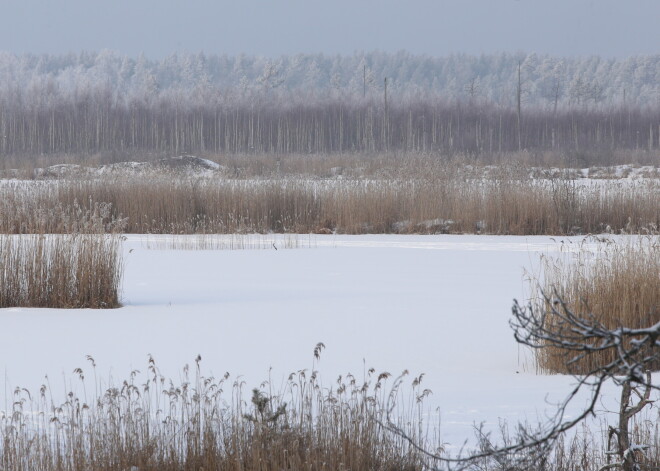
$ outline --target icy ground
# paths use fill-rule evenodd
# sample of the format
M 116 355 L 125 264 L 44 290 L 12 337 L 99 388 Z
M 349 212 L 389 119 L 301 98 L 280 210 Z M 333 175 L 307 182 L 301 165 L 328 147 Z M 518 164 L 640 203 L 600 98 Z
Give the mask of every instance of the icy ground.
M 62 381 L 75 383 L 74 368 L 81 367 L 90 376 L 86 354 L 94 356 L 99 379 L 123 381 L 135 367 L 146 374 L 147 354 L 152 354 L 164 375 L 179 380 L 182 366 L 201 354 L 203 374 L 242 376 L 248 390 L 270 376 L 276 386 L 292 371 L 312 367 L 312 350 L 318 341 L 327 345 L 318 367 L 324 386 L 331 387 L 339 374 L 352 373 L 360 380 L 368 367 L 396 375 L 408 368 L 412 376 L 425 373 L 422 386 L 434 392 L 427 402 L 431 414 L 439 407 L 443 441 L 460 446 L 478 421 L 496 426 L 499 419 L 535 421 L 553 408 L 546 402 L 561 400 L 574 380 L 565 376 L 537 376 L 528 353 L 517 346 L 508 325 L 513 297 L 523 301 L 528 290 L 525 278 L 538 272 L 539 255 L 576 243 L 580 238 L 476 236 L 300 236 L 297 250 L 173 250 L 172 236 L 131 236 L 124 242 L 125 272 L 122 309 L 106 310 L 0 309 L 0 366 L 5 377 L 0 389 L 0 409 L 11 404 L 10 391 L 18 385 L 36 392 L 47 374 L 54 390 L 63 390 Z

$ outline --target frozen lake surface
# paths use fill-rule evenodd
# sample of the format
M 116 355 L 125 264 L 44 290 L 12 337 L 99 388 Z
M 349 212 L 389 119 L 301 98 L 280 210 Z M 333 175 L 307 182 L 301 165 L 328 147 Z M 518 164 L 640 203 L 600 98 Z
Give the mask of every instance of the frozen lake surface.
M 0 362 L 4 375 L 0 410 L 16 385 L 37 391 L 47 374 L 54 390 L 75 381 L 74 368 L 91 369 L 84 356 L 94 356 L 98 377 L 106 383 L 125 380 L 133 368 L 146 372 L 148 354 L 152 354 L 164 376 L 179 380 L 182 366 L 201 354 L 203 374 L 241 376 L 249 389 L 271 377 L 276 385 L 294 371 L 312 367 L 312 350 L 318 341 L 327 345 L 317 366 L 324 385 L 333 386 L 337 375 L 351 372 L 360 380 L 367 367 L 397 375 L 407 368 L 413 377 L 425 372 L 423 386 L 434 391 L 427 404 L 431 413 L 440 412 L 442 440 L 460 446 L 477 422 L 496 425 L 499 419 L 536 421 L 552 408 L 546 402 L 561 400 L 574 380 L 570 377 L 536 375 L 529 353 L 517 345 L 508 324 L 513 299 L 523 300 L 528 293 L 527 273 L 538 273 L 539 256 L 576 243 L 583 238 L 491 236 L 298 236 L 299 249 L 229 250 L 173 250 L 173 236 L 129 235 L 124 243 L 125 267 L 122 308 L 114 310 L 69 310 L 13 308 L 0 310 Z

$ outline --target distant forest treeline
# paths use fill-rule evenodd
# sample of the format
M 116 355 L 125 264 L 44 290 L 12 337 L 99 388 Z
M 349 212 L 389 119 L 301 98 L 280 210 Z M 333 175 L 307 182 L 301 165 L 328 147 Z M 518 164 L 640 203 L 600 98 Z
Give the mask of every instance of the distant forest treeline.
M 455 55 L 442 58 L 378 52 L 348 56 L 301 55 L 271 59 L 242 55 L 233 57 L 198 54 L 175 54 L 158 61 L 123 56 L 110 51 L 55 56 L 0 54 L 0 154 L 8 155 L 118 151 L 268 153 L 307 153 L 381 151 L 386 150 L 459 152 L 473 154 L 515 151 L 523 149 L 569 151 L 609 149 L 659 149 L 660 124 L 660 55 L 631 57 L 621 60 L 598 58 L 560 58 L 533 54 Z

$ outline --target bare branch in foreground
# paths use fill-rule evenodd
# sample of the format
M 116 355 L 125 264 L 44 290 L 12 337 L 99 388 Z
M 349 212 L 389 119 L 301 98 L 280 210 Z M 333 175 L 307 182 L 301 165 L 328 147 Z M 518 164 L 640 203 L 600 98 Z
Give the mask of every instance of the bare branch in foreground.
M 583 375 L 575 376 L 576 385 L 557 406 L 553 415 L 533 430 L 519 423 L 513 438 L 507 439 L 508 434 L 503 433 L 504 443 L 496 445 L 481 427 L 477 428 L 478 448 L 466 454 L 464 448 L 454 457 L 431 451 L 420 445 L 391 418 L 402 377 L 397 378 L 388 400 L 385 428 L 402 438 L 437 465 L 439 463 L 448 469 L 459 470 L 477 466 L 487 459 L 508 469 L 539 469 L 561 436 L 591 415 L 596 416 L 596 407 L 605 383 L 611 381 L 622 387 L 618 426 L 609 438 L 617 437 L 616 450 L 609 452 L 619 458 L 618 463 L 609 463 L 604 469 L 620 468 L 629 471 L 638 469 L 638 457 L 646 447 L 631 443 L 628 422 L 651 402 L 650 391 L 659 389 L 660 385 L 654 385 L 649 369 L 658 359 L 660 352 L 660 322 L 648 328 L 636 329 L 621 327 L 610 329 L 598 321 L 595 316 L 581 317 L 575 314 L 564 301 L 555 294 L 552 298 L 542 293 L 547 309 L 537 309 L 530 305 L 523 307 L 515 300 L 512 309 L 513 318 L 510 323 L 517 342 L 535 349 L 554 348 L 568 354 L 567 364 L 578 362 L 585 357 L 606 351 L 615 352 L 614 360 L 594 368 Z M 588 391 L 588 402 L 574 418 L 567 419 L 568 408 L 582 391 Z M 635 404 L 630 404 L 634 392 L 640 400 Z

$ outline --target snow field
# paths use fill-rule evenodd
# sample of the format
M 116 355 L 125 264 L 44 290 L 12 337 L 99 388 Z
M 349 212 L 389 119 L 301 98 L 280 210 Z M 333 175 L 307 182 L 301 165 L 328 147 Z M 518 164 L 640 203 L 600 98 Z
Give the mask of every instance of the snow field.
M 536 376 L 530 354 L 515 343 L 508 324 L 513 297 L 522 301 L 529 292 L 525 278 L 539 269 L 539 256 L 577 242 L 580 238 L 488 236 L 299 236 L 306 241 L 296 250 L 172 250 L 166 247 L 172 236 L 129 235 L 124 242 L 125 270 L 122 308 L 111 310 L 68 310 L 12 308 L 0 310 L 0 366 L 4 373 L 4 387 L 0 389 L 0 410 L 11 403 L 11 392 L 16 385 L 37 392 L 47 374 L 55 394 L 67 385 L 75 388 L 74 368 L 80 367 L 91 377 L 85 355 L 91 355 L 97 363 L 96 375 L 105 385 L 126 379 L 134 368 L 147 374 L 147 356 L 152 354 L 163 375 L 177 381 L 183 366 L 201 355 L 203 374 L 219 377 L 226 372 L 245 381 L 247 391 L 270 378 L 275 388 L 292 372 L 313 366 L 312 350 L 318 341 L 327 345 L 317 366 L 324 387 L 336 387 L 335 378 L 350 371 L 360 380 L 368 367 L 397 375 L 407 369 L 411 378 L 425 372 L 422 387 L 434 391 L 425 403 L 432 422 L 441 421 L 441 439 L 455 447 L 471 436 L 474 423 L 484 422 L 494 430 L 502 419 L 535 423 L 553 410 L 552 402 L 562 400 L 574 380 L 570 376 Z M 609 389 L 602 407 L 614 410 L 615 390 Z

